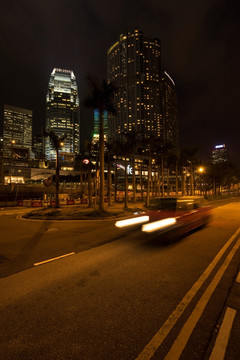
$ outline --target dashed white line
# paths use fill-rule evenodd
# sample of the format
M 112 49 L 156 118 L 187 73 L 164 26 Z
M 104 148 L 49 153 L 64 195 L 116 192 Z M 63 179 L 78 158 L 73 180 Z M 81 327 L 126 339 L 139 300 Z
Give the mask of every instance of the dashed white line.
M 222 360 L 224 359 L 226 350 L 234 319 L 237 311 L 229 307 L 227 307 L 222 324 L 219 331 L 215 344 L 210 357 L 209 360 Z
M 34 263 L 34 266 L 38 266 L 43 264 L 57 260 L 68 256 L 73 255 L 76 253 L 74 252 L 66 254 L 53 258 L 43 261 L 42 262 Z

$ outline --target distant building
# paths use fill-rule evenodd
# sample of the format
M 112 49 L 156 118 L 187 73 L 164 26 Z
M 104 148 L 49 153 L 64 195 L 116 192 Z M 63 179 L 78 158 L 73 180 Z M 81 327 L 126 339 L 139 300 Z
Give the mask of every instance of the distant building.
M 45 140 L 43 135 L 35 135 L 34 137 L 33 135 L 32 150 L 34 154 L 35 158 L 36 159 L 40 159 L 44 158 L 44 140 Z
M 30 110 L 7 105 L 4 105 L 4 112 L 3 135 L 3 157 L 8 158 L 15 157 L 19 159 L 22 155 L 25 159 L 27 156 L 29 157 L 32 147 L 32 111 Z
M 159 39 L 150 39 L 143 36 L 143 32 L 136 29 L 121 35 L 118 40 L 109 48 L 107 56 L 108 60 L 107 71 L 108 69 L 108 82 L 113 82 L 117 89 L 114 98 L 114 104 L 117 111 L 117 116 L 109 114 L 109 127 L 108 132 L 109 138 L 123 140 L 123 133 L 131 131 L 133 129 L 141 134 L 141 138 L 146 140 L 152 135 L 158 138 L 162 141 L 172 140 L 177 143 L 178 130 L 177 115 L 176 91 L 174 82 L 167 73 L 162 74 L 161 61 L 161 44 Z
M 100 110 L 96 109 L 94 111 L 94 130 L 92 139 L 92 143 L 94 144 L 99 141 L 100 120 L 99 115 L 99 111 Z M 108 115 L 106 111 L 103 114 L 103 121 L 104 135 L 104 139 L 107 140 L 108 128 Z
M 46 130 L 52 130 L 60 136 L 64 134 L 68 134 L 61 152 L 67 154 L 75 155 L 79 154 L 80 142 L 79 106 L 79 100 L 76 79 L 72 70 L 56 69 L 52 71 L 50 78 L 46 100 Z M 46 138 L 45 151 L 46 159 L 50 160 L 54 160 L 56 156 L 55 152 L 48 138 Z
M 220 144 L 222 145 L 216 145 L 212 151 L 212 163 L 216 164 L 223 163 L 227 163 L 229 160 L 229 154 L 227 146 L 224 144 Z

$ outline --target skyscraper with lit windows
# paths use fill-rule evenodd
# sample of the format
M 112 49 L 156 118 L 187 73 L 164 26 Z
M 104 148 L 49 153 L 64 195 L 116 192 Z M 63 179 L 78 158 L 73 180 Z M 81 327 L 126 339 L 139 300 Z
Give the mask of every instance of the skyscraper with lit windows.
M 159 39 L 150 39 L 143 36 L 143 32 L 137 29 L 133 30 L 121 35 L 118 40 L 109 48 L 107 56 L 108 58 L 108 82 L 113 82 L 117 90 L 114 97 L 114 104 L 117 111 L 117 116 L 113 116 L 109 114 L 109 128 L 108 133 L 110 138 L 122 140 L 123 132 L 130 131 L 134 128 L 137 131 L 142 134 L 142 138 L 147 139 L 153 135 L 164 141 L 166 140 L 165 117 L 163 113 L 163 93 L 161 61 L 161 44 Z
M 21 150 L 26 149 L 28 154 L 28 158 L 31 152 L 32 144 L 32 111 L 30 110 L 8 105 L 4 105 L 4 112 L 3 135 L 3 154 L 4 158 L 9 158 L 13 157 L 13 147 Z
M 72 70 L 58 69 L 54 68 L 51 74 L 48 89 L 46 100 L 46 130 L 52 130 L 60 136 L 67 133 L 67 137 L 61 150 L 61 153 L 66 154 L 78 154 L 80 146 L 80 135 L 79 112 L 79 100 L 76 79 Z M 46 138 L 45 151 L 46 159 L 51 160 L 55 159 L 56 156 L 54 151 L 48 138 Z

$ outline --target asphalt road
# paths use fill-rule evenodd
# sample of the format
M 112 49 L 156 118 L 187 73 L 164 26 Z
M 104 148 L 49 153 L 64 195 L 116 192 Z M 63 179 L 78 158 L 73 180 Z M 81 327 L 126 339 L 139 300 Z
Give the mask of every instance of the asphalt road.
M 183 238 L 167 244 L 154 239 L 145 238 L 137 232 L 117 232 L 112 221 L 47 222 L 25 221 L 16 219 L 17 212 L 0 214 L 0 251 L 2 262 L 0 266 L 0 306 L 1 310 L 0 319 L 0 359 L 19 359 L 108 360 L 187 359 L 209 359 L 217 330 L 230 291 L 239 269 L 240 258 L 238 229 L 240 222 L 240 203 L 234 203 L 215 208 L 210 225 Z M 64 258 L 37 266 L 39 262 L 73 252 L 75 253 Z M 240 357 L 236 343 L 235 352 L 229 350 L 227 359 L 234 360 Z M 234 324 L 234 333 L 238 334 L 238 330 Z

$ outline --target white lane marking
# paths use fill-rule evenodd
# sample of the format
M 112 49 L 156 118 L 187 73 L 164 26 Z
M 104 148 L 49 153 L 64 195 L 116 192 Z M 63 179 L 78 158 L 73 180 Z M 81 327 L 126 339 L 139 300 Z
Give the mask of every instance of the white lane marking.
M 68 256 L 73 255 L 76 253 L 74 252 L 66 254 L 53 258 L 43 261 L 42 262 L 34 263 L 34 266 L 38 266 L 43 264 L 57 260 Z
M 205 270 L 189 291 L 187 293 L 159 330 L 149 342 L 135 360 L 149 360 L 153 356 L 156 351 L 161 345 L 164 340 L 175 324 L 194 297 L 205 281 L 209 276 L 228 248 L 240 233 L 240 226 L 237 230 L 221 249 L 214 259 Z
M 240 237 L 230 252 L 218 271 L 198 302 L 196 306 L 192 312 L 190 316 L 184 325 L 176 340 L 175 341 L 164 360 L 178 360 L 180 357 L 194 329 L 210 299 L 214 291 L 219 283 L 221 279 L 228 267 L 233 257 L 240 246 Z
M 236 282 L 240 283 L 240 273 L 239 271 L 237 278 L 236 277 Z
M 227 307 L 222 324 L 219 331 L 215 344 L 210 357 L 209 360 L 222 360 L 224 359 L 226 350 L 234 319 L 236 314 L 236 310 L 229 307 Z
M 51 228 L 46 231 L 50 232 L 48 231 L 54 231 L 58 229 L 56 228 Z

